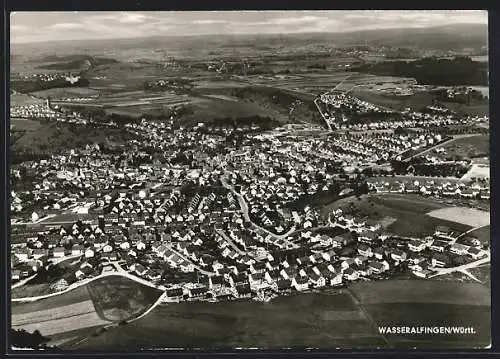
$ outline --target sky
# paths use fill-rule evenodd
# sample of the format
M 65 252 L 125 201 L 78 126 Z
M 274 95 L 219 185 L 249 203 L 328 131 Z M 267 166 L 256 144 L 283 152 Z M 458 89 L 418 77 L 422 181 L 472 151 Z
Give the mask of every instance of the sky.
M 302 33 L 311 32 L 344 32 L 360 30 L 396 28 L 418 28 L 460 23 L 487 24 L 487 12 L 482 10 L 459 11 L 455 10 L 404 11 L 388 10 L 358 10 L 354 11 L 182 11 L 144 12 L 19 12 L 11 13 L 11 43 L 25 43 L 58 40 L 111 39 L 156 36 L 239 34 Z

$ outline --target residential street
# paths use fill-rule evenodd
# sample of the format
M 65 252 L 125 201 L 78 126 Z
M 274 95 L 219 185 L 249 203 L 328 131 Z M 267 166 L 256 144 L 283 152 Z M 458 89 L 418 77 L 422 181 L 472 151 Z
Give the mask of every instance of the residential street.
M 245 220 L 250 223 L 255 228 L 267 234 L 272 236 L 276 240 L 281 240 L 283 241 L 293 248 L 298 248 L 298 246 L 292 242 L 287 239 L 291 234 L 295 232 L 296 228 L 292 227 L 289 231 L 283 234 L 279 235 L 275 234 L 264 228 L 255 223 L 250 219 L 248 206 L 243 196 L 235 191 L 233 187 L 229 185 L 224 177 L 221 177 L 221 182 L 225 188 L 231 191 L 237 198 L 239 203 Z M 226 171 L 227 174 L 231 174 L 232 172 Z

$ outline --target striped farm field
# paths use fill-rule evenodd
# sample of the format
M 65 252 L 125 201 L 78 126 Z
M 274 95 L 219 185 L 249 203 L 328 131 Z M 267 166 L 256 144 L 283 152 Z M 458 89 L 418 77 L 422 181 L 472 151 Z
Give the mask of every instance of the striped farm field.
M 30 332 L 38 330 L 45 335 L 49 335 L 66 332 L 74 330 L 109 324 L 111 322 L 101 319 L 98 315 L 91 300 L 60 307 L 56 309 L 48 309 L 35 312 L 16 314 L 12 314 L 12 327 L 15 329 L 24 329 Z
M 11 325 L 13 329 L 23 329 L 29 332 L 37 330 L 43 335 L 60 343 L 77 342 L 83 340 L 110 325 L 114 325 L 120 321 L 133 319 L 145 313 L 157 300 L 162 292 L 118 275 L 112 275 L 107 277 L 96 278 L 93 282 L 84 284 L 72 290 L 47 298 L 26 302 L 12 302 Z
M 111 322 L 101 318 L 96 311 L 91 297 L 86 286 L 82 286 L 66 293 L 56 296 L 32 302 L 24 303 L 12 303 L 12 314 L 11 318 L 12 328 L 17 329 L 23 329 L 32 332 L 38 329 L 42 335 L 50 335 L 110 324 Z
M 93 304 L 91 300 L 87 300 L 82 302 L 60 307 L 55 310 L 51 308 L 51 309 L 42 310 L 34 312 L 16 314 L 12 315 L 12 321 L 16 326 L 20 326 L 32 323 L 33 322 L 45 322 L 59 319 L 67 317 L 72 317 L 77 316 L 81 314 L 86 314 L 95 311 Z

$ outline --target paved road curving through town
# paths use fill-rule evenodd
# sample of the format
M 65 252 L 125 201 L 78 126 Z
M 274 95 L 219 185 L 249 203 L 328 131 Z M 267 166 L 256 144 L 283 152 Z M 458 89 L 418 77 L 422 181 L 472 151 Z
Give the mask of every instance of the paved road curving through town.
M 224 177 L 221 177 L 221 182 L 224 187 L 232 192 L 237 198 L 241 208 L 245 221 L 249 222 L 255 228 L 271 236 L 276 240 L 282 240 L 292 247 L 297 248 L 299 247 L 295 244 L 287 239 L 290 235 L 296 231 L 296 227 L 292 227 L 288 232 L 280 235 L 275 234 L 272 232 L 260 226 L 252 221 L 249 215 L 249 211 L 248 206 L 244 197 L 240 194 L 228 183 Z M 226 174 L 232 174 L 232 172 L 226 170 Z

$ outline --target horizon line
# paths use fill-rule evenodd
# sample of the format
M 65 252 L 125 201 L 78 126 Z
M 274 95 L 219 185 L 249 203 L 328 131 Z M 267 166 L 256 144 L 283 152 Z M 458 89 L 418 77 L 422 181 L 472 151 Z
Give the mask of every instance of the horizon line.
M 355 30 L 337 31 L 315 31 L 293 32 L 270 32 L 262 33 L 254 32 L 233 34 L 229 33 L 224 34 L 218 33 L 209 33 L 185 35 L 181 34 L 177 35 L 173 34 L 163 35 L 152 35 L 128 37 L 91 38 L 69 39 L 60 40 L 58 39 L 44 40 L 21 42 L 12 41 L 12 37 L 10 35 L 10 45 L 24 45 L 41 44 L 63 42 L 74 42 L 97 41 L 128 40 L 139 39 L 168 37 L 179 38 L 200 37 L 217 35 L 225 37 L 232 36 L 250 36 L 255 35 L 259 36 L 280 35 L 290 36 L 304 34 L 337 34 L 356 33 L 370 31 L 410 30 L 440 28 L 460 25 L 481 26 L 488 28 L 488 21 L 484 24 L 480 23 L 458 22 L 453 24 L 440 25 L 405 27 L 371 28 Z

